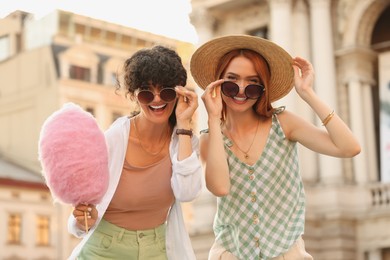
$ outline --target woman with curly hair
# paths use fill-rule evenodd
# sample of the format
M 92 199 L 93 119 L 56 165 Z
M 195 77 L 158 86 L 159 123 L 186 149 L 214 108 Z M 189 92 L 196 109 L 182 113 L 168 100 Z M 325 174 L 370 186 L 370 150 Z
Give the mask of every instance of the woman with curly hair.
M 109 164 L 110 178 L 108 191 L 99 205 L 77 205 L 69 219 L 69 232 L 83 239 L 75 249 L 69 259 L 177 259 L 195 259 L 188 234 L 185 229 L 180 202 L 191 201 L 200 193 L 202 185 L 202 170 L 199 158 L 198 139 L 191 131 L 191 118 L 198 105 L 196 93 L 185 89 L 187 74 L 177 53 L 170 49 L 160 45 L 149 49 L 143 49 L 136 52 L 124 63 L 124 86 L 128 95 L 139 103 L 140 111 L 137 115 L 119 117 L 105 133 L 109 154 Z M 93 227 L 89 230 L 85 230 L 84 219 L 85 211 L 88 215 L 88 226 Z

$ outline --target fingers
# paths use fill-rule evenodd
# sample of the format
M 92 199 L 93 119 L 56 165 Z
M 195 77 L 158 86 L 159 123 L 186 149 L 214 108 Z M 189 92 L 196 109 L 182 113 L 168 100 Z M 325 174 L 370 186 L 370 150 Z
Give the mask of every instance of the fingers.
M 293 61 L 294 64 L 308 64 L 309 62 L 303 58 L 298 56 L 294 58 Z
M 82 219 L 77 218 L 76 225 L 79 229 L 87 232 L 91 228 L 95 225 L 96 221 L 95 219 L 87 218 L 80 218 Z
M 84 212 L 88 212 L 89 215 L 92 210 L 93 205 L 84 204 L 80 204 L 76 206 L 75 207 L 73 211 L 74 218 L 75 217 L 80 216 L 84 216 Z
M 78 228 L 82 230 L 87 231 L 89 227 L 93 226 L 95 223 L 98 217 L 98 213 L 96 209 L 95 205 L 89 204 L 79 204 L 74 208 L 73 212 L 73 216 L 75 217 L 77 224 Z
M 295 80 L 299 79 L 301 76 L 301 72 L 299 67 L 297 66 L 293 66 L 294 74 L 294 76 Z
M 184 87 L 180 86 L 176 86 L 175 89 L 178 94 L 179 94 L 179 98 L 182 98 L 182 102 L 183 100 L 186 104 L 187 103 L 194 105 L 197 105 L 198 100 L 197 95 L 194 91 L 191 91 Z M 179 101 L 181 101 L 180 99 Z
M 83 220 L 83 222 L 86 215 L 90 220 L 91 218 L 96 219 L 98 214 L 96 209 L 95 205 L 89 204 L 90 205 L 80 204 L 76 206 L 73 211 L 73 215 L 79 222 L 79 220 Z
M 301 71 L 312 71 L 313 69 L 313 68 L 312 64 L 308 61 L 300 57 L 295 57 L 293 60 L 293 65 L 297 66 Z
M 220 80 L 215 81 L 209 84 L 205 89 L 205 91 L 203 95 L 204 97 L 212 95 L 210 96 L 213 98 L 214 98 L 220 94 L 220 85 L 225 81 L 224 79 L 220 79 Z

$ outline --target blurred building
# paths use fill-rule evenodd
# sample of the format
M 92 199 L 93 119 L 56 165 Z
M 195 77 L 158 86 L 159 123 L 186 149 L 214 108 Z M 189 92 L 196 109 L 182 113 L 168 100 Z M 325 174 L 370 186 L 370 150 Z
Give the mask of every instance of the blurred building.
M 318 95 L 330 105 L 346 122 L 361 142 L 362 153 L 352 159 L 339 159 L 316 154 L 300 146 L 299 150 L 301 167 L 307 198 L 307 219 L 304 239 L 308 250 L 316 260 L 390 260 L 390 1 L 386 0 L 201 0 L 192 0 L 192 9 L 191 20 L 197 31 L 200 44 L 214 37 L 230 34 L 248 34 L 270 39 L 283 47 L 293 56 L 302 56 L 312 62 L 316 72 L 315 89 Z M 319 120 L 293 90 L 288 96 L 277 102 L 276 106 L 283 105 L 321 127 Z M 205 194 L 201 205 L 216 203 L 212 197 Z M 209 242 L 209 238 L 205 232 L 200 232 L 199 236 Z M 201 129 L 207 127 L 206 121 L 199 121 Z M 200 109 L 200 119 L 206 116 L 204 110 Z M 204 224 L 212 226 L 212 218 L 207 217 L 210 222 Z
M 43 180 L 38 155 L 38 141 L 41 127 L 46 118 L 68 101 L 76 103 L 95 116 L 100 128 L 104 130 L 119 116 L 128 115 L 136 109 L 136 105 L 125 98 L 122 92 L 115 94 L 117 74 L 121 72 L 124 61 L 137 50 L 159 44 L 175 49 L 183 59 L 183 63 L 188 70 L 189 60 L 194 48 L 193 44 L 188 43 L 68 12 L 58 10 L 38 20 L 34 19 L 31 14 L 17 11 L 0 20 L 0 209 L 0 259 L 5 260 L 42 259 L 66 259 L 78 241 L 67 232 L 67 219 L 72 209 L 68 206 L 53 203 L 50 193 Z M 185 204 L 188 226 L 192 217 L 191 204 Z M 194 85 L 190 77 L 187 86 L 193 89 Z
M 191 17 L 201 43 L 216 36 L 243 33 L 271 39 L 283 47 L 293 56 L 301 56 L 313 62 L 316 73 L 315 91 L 346 121 L 361 142 L 363 152 L 352 159 L 337 159 L 316 154 L 303 147 L 299 148 L 301 167 L 307 198 L 307 217 L 305 239 L 307 250 L 318 260 L 390 260 L 390 23 L 390 0 L 192 0 L 193 11 Z M 42 179 L 37 154 L 38 137 L 43 121 L 66 102 L 74 102 L 93 114 L 103 130 L 118 116 L 129 114 L 135 107 L 121 96 L 115 94 L 115 75 L 121 68 L 123 61 L 136 50 L 159 43 L 177 49 L 187 69 L 194 45 L 122 26 L 63 11 L 57 11 L 37 21 L 29 13 L 17 12 L 0 21 L 0 259 L 15 260 L 34 259 L 65 259 L 78 241 L 66 232 L 66 222 L 71 208 L 53 203 L 49 192 Z M 198 260 L 204 260 L 213 241 L 212 224 L 215 212 L 215 197 L 205 190 L 194 203 L 184 205 L 187 222 Z M 320 121 L 293 91 L 277 103 L 320 126 Z M 207 116 L 200 101 L 197 130 L 206 128 Z M 188 87 L 197 89 L 189 76 Z

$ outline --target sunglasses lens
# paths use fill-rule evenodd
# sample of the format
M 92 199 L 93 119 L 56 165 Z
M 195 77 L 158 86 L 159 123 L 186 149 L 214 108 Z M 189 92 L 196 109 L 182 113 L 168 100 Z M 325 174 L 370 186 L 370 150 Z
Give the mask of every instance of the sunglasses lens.
M 152 91 L 148 90 L 140 90 L 137 96 L 139 102 L 146 105 L 152 103 L 154 99 L 155 95 Z M 159 95 L 161 99 L 165 102 L 171 102 L 175 100 L 176 96 L 176 92 L 174 89 L 170 88 L 166 88 L 161 90 Z
M 148 90 L 143 90 L 139 92 L 137 96 L 139 102 L 143 104 L 148 104 L 152 102 L 154 98 L 154 96 L 153 92 L 152 92 Z
M 166 88 L 162 89 L 160 93 L 160 97 L 163 101 L 167 102 L 171 102 L 175 100 L 176 96 L 176 91 L 174 89 L 170 88 Z
M 258 99 L 263 93 L 264 89 L 262 85 L 248 85 L 245 89 L 245 95 L 250 99 Z
M 239 92 L 239 86 L 233 82 L 226 81 L 221 84 L 221 89 L 223 94 L 229 97 L 235 97 Z

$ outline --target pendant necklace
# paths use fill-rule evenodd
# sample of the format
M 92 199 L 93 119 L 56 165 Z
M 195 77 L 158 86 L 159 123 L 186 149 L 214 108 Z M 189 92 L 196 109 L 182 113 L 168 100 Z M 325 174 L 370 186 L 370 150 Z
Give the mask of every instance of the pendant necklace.
M 248 154 L 252 146 L 257 135 L 259 124 L 260 120 L 258 120 L 256 128 L 256 131 L 254 135 L 251 143 L 249 147 L 246 151 L 243 150 L 238 146 L 237 141 L 236 143 L 230 134 L 230 136 L 233 142 L 240 151 L 244 154 L 244 158 L 247 159 L 249 158 L 249 155 Z
M 153 156 L 155 156 L 161 153 L 161 152 L 164 148 L 166 144 L 166 143 L 169 138 L 166 138 L 162 146 L 159 151 L 158 151 L 154 153 L 149 151 L 143 146 L 140 138 L 139 133 L 136 122 L 137 117 L 134 117 L 134 124 L 136 136 L 137 140 L 138 139 L 140 146 L 142 149 L 143 150 L 147 153 Z M 168 127 L 168 132 L 169 130 L 169 125 Z

